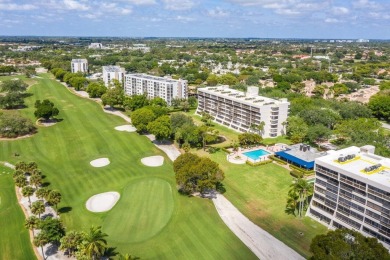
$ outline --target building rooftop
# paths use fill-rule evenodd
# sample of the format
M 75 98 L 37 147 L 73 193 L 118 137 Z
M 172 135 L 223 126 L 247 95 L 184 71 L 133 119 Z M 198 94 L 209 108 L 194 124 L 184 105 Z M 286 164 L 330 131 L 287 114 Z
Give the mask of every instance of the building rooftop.
M 154 76 L 146 74 L 140 73 L 136 73 L 134 74 L 126 74 L 125 76 L 137 77 L 139 78 L 151 80 L 160 81 L 168 83 L 175 83 L 179 81 L 174 79 L 163 77 Z
M 251 106 L 255 106 L 259 107 L 269 105 L 277 105 L 283 103 L 290 103 L 284 98 L 278 100 L 261 96 L 258 95 L 258 87 L 248 87 L 248 92 L 244 92 L 229 88 L 230 87 L 226 85 L 222 85 L 224 86 L 208 87 L 202 88 L 198 88 L 198 92 L 199 91 L 226 98 L 235 101 L 246 104 Z
M 390 188 L 390 159 L 388 158 L 377 155 L 374 155 L 375 147 L 368 145 L 359 148 L 359 147 L 354 146 L 336 151 L 332 150 L 327 152 L 327 155 L 316 159 L 316 163 L 323 162 L 327 164 L 343 170 L 349 173 L 350 177 L 360 177 L 357 179 L 365 179 L 370 180 L 379 184 L 380 186 L 385 187 L 389 190 Z
M 315 159 L 324 155 L 326 153 L 321 153 L 316 149 L 308 145 L 302 144 L 296 144 L 288 147 L 286 150 L 277 152 L 275 154 L 279 156 L 295 163 L 299 165 L 308 169 L 310 169 L 314 168 L 314 163 Z
M 123 68 L 122 68 L 119 66 L 103 66 L 103 71 L 110 72 L 123 72 Z
M 72 59 L 72 63 L 87 63 L 87 59 Z

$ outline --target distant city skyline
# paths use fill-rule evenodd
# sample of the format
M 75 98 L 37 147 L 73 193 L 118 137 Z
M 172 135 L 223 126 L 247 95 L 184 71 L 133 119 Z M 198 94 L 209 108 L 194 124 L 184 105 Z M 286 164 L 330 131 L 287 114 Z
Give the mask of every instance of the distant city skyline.
M 35 36 L 102 36 L 135 37 L 219 37 L 294 38 L 347 39 L 390 39 L 390 1 L 384 0 L 237 0 L 121 0 L 114 1 L 102 0 L 38 0 L 34 1 L 22 0 L 0 0 L 0 35 L 21 36 L 26 35 Z

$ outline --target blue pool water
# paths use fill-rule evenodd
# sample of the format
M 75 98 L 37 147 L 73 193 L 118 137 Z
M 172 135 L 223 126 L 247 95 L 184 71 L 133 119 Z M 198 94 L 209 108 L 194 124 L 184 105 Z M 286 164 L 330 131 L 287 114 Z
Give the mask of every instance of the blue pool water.
M 252 159 L 252 160 L 256 160 L 260 158 L 259 157 L 270 154 L 270 153 L 262 149 L 258 149 L 260 150 L 256 150 L 248 152 L 242 153 L 246 156 Z

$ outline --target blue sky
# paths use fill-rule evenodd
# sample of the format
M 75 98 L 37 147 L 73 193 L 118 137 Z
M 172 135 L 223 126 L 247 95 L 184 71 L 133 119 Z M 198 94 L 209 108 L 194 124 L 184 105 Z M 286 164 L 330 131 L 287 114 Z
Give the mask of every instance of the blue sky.
M 347 38 L 390 39 L 390 0 L 213 0 L 209 1 L 203 0 L 0 0 L 0 35 L 31 35 L 54 36 L 118 36 L 141 37 L 151 36 L 172 37 L 240 37 L 281 38 Z

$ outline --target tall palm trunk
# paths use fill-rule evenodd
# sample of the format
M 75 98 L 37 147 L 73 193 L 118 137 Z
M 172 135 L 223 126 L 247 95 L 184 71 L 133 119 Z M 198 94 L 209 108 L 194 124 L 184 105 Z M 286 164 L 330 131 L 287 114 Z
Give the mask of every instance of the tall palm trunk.
M 46 259 L 44 253 L 43 246 L 41 246 L 41 248 L 43 259 Z

